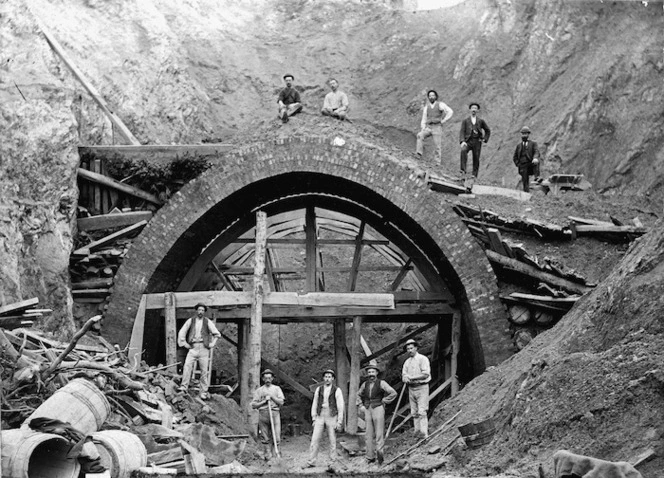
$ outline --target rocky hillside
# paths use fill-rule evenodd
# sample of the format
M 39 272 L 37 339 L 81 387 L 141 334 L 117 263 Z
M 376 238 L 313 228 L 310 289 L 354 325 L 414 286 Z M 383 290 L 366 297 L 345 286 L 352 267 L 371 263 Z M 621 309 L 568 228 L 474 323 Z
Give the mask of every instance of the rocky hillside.
M 658 195 L 664 161 L 662 144 L 664 99 L 657 93 L 662 86 L 662 4 L 639 2 L 511 2 L 507 0 L 469 0 L 449 9 L 416 12 L 393 7 L 413 4 L 409 2 L 343 0 L 201 0 L 196 2 L 107 0 L 36 0 L 29 2 L 7 0 L 0 7 L 0 104 L 2 132 L 0 178 L 1 302 L 37 295 L 56 312 L 50 325 L 64 332 L 72 328 L 67 270 L 76 202 L 75 173 L 77 144 L 107 144 L 119 141 L 109 122 L 39 33 L 38 20 L 60 41 L 69 55 L 143 144 L 224 141 L 274 125 L 275 99 L 284 72 L 294 73 L 308 112 L 318 112 L 328 76 L 336 76 L 351 98 L 353 119 L 381 131 L 385 140 L 410 152 L 419 123 L 419 108 L 427 88 L 435 88 L 456 112 L 445 136 L 446 170 L 457 171 L 457 130 L 470 100 L 478 100 L 494 135 L 486 147 L 480 181 L 511 183 L 515 174 L 510 158 L 517 130 L 526 122 L 545 151 L 544 171 L 583 172 L 597 188 Z

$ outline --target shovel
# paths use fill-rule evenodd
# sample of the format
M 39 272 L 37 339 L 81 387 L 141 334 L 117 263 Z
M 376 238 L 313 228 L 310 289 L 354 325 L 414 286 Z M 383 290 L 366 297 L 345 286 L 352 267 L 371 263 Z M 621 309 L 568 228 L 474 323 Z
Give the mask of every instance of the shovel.
M 268 410 L 269 416 L 274 447 L 277 458 L 281 458 L 281 456 L 280 452 L 278 448 L 277 439 L 275 432 L 274 420 L 272 414 L 272 412 L 271 399 L 268 398 Z

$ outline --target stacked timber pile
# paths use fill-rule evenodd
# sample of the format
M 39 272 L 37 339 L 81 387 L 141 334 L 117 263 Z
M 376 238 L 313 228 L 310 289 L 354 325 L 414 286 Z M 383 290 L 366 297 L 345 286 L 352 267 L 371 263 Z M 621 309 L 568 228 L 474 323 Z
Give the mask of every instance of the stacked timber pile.
M 84 462 L 80 443 L 68 442 L 65 452 L 51 454 L 47 447 L 35 447 L 29 444 L 53 436 L 54 430 L 36 429 L 32 419 L 43 418 L 39 423 L 73 429 L 77 436 L 88 436 L 99 447 L 99 443 L 116 442 L 116 448 L 111 454 L 121 454 L 119 463 L 132 469 L 112 470 L 118 461 L 101 452 L 101 465 L 111 469 L 111 476 L 128 476 L 132 470 L 151 465 L 151 469 L 169 468 L 176 472 L 199 473 L 221 471 L 238 472 L 244 469 L 237 461 L 247 444 L 244 422 L 239 406 L 232 400 L 215 394 L 206 402 L 178 390 L 179 376 L 165 367 L 149 367 L 144 364 L 137 368 L 130 367 L 125 352 L 99 339 L 97 345 L 81 345 L 79 340 L 98 325 L 101 315 L 88 320 L 69 343 L 58 342 L 26 329 L 0 330 L 0 359 L 3 387 L 1 399 L 3 431 L 3 456 L 5 443 L 12 443 L 14 462 L 2 461 L 3 476 L 20 476 L 13 473 L 25 463 L 60 462 L 57 469 L 80 465 L 70 459 L 77 456 L 81 467 Z M 72 435 L 63 435 L 63 439 L 70 440 Z
M 33 325 L 35 321 L 39 320 L 46 314 L 52 313 L 52 309 L 44 309 L 36 308 L 39 302 L 39 298 L 33 298 L 2 306 L 0 306 L 0 328 L 10 330 L 19 327 L 29 327 Z

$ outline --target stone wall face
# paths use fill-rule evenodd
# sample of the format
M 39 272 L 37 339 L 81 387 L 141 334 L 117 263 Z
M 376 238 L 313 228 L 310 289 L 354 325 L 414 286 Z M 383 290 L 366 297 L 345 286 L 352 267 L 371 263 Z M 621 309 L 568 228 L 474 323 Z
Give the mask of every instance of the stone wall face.
M 387 153 L 337 137 L 333 139 L 312 137 L 282 140 L 254 145 L 228 154 L 223 163 L 214 166 L 182 189 L 161 209 L 135 241 L 116 277 L 116 283 L 104 324 L 107 335 L 122 344 L 128 341 L 141 294 L 173 290 L 201 251 L 220 232 L 219 225 L 237 219 L 240 208 L 248 212 L 265 202 L 307 190 L 306 180 L 288 181 L 288 177 L 312 178 L 311 183 L 322 182 L 339 196 L 366 203 L 402 228 L 409 228 L 408 234 L 427 254 L 454 295 L 464 314 L 464 332 L 473 347 L 473 369 L 480 372 L 485 366 L 500 362 L 511 354 L 511 343 L 505 331 L 505 310 L 499 300 L 495 276 L 483 252 L 451 208 L 441 209 L 440 201 L 413 172 L 400 165 Z M 241 195 L 253 185 L 256 195 Z

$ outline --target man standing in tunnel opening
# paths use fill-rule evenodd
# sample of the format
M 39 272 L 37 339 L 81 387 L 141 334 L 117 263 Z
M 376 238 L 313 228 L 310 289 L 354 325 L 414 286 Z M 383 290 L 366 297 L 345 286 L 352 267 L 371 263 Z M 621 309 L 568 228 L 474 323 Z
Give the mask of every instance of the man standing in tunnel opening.
M 434 90 L 427 91 L 428 103 L 424 107 L 421 122 L 421 131 L 417 134 L 416 151 L 417 155 L 422 157 L 424 151 L 423 140 L 431 135 L 435 148 L 435 159 L 442 165 L 442 125 L 452 117 L 453 111 L 448 105 L 443 102 L 438 100 L 438 93 Z
M 283 406 L 285 399 L 282 389 L 278 386 L 273 384 L 274 374 L 270 369 L 265 369 L 261 375 L 264 384 L 255 390 L 251 404 L 252 409 L 258 409 L 259 413 L 258 431 L 263 449 L 265 460 L 269 459 L 278 451 L 274 449 L 275 441 L 277 448 L 280 444 L 281 432 L 281 422 L 279 409 Z M 272 434 L 272 423 L 274 427 L 274 437 Z
M 472 151 L 473 166 L 472 175 L 475 180 L 479 172 L 482 143 L 487 143 L 489 139 L 491 131 L 486 122 L 481 118 L 479 118 L 477 114 L 480 108 L 479 103 L 473 102 L 469 104 L 470 116 L 462 121 L 459 137 L 459 141 L 461 149 L 460 154 L 460 168 L 462 175 L 466 175 L 466 170 L 468 158 L 468 151 Z
M 424 438 L 428 437 L 428 418 L 427 416 L 429 404 L 429 383 L 431 379 L 431 372 L 429 359 L 425 356 L 418 353 L 418 345 L 415 340 L 411 339 L 405 343 L 405 349 L 409 356 L 403 364 L 402 373 L 402 382 L 408 386 L 410 409 L 414 423 L 414 430 L 416 434 L 421 434 Z
M 208 373 L 210 350 L 213 349 L 218 339 L 221 335 L 217 329 L 213 321 L 203 315 L 207 312 L 207 305 L 200 303 L 195 306 L 196 316 L 189 318 L 185 323 L 178 334 L 178 346 L 188 349 L 183 370 L 181 386 L 181 391 L 187 391 L 192 377 L 194 364 L 197 363 L 200 371 L 200 394 L 201 398 L 205 399 L 209 398 L 208 391 Z
M 343 427 L 344 411 L 345 406 L 342 391 L 335 385 L 335 372 L 330 369 L 324 371 L 323 376 L 323 384 L 317 387 L 314 394 L 311 410 L 311 415 L 313 423 L 313 431 L 309 458 L 306 464 L 308 468 L 315 466 L 322 437 L 325 428 L 327 428 L 330 449 L 329 452 L 330 459 L 333 461 L 337 459 L 335 431 L 341 431 Z

